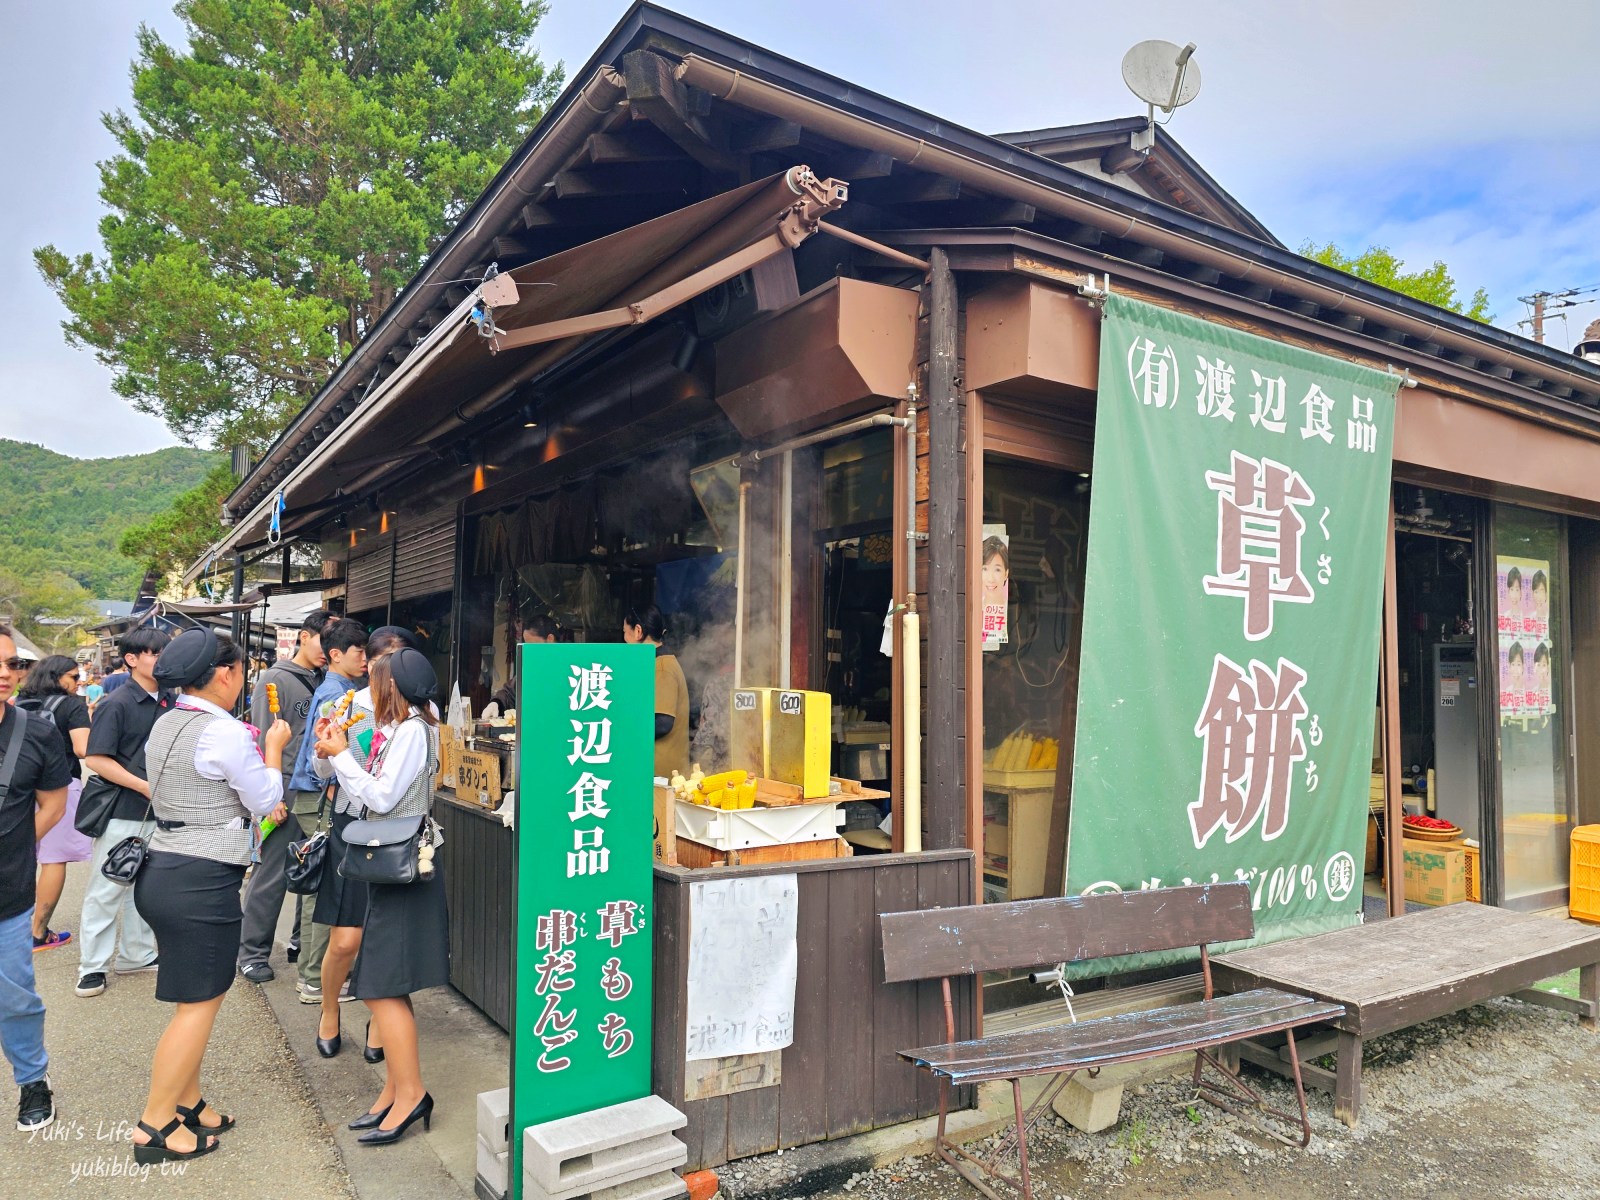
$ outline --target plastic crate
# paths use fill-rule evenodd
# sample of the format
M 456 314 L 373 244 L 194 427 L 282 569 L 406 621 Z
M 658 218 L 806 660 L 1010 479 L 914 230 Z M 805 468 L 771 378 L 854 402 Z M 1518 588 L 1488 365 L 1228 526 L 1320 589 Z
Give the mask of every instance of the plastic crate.
M 1570 885 L 1569 909 L 1572 918 L 1600 925 L 1600 825 L 1575 826 L 1571 835 Z

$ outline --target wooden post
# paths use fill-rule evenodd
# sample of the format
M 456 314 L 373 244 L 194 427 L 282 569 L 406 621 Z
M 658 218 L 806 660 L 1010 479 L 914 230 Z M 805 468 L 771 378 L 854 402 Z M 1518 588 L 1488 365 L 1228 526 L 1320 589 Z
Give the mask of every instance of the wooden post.
M 957 750 L 965 719 L 959 700 L 964 693 L 962 570 L 958 533 L 960 526 L 960 417 L 958 363 L 958 305 L 955 281 L 944 249 L 935 247 L 930 255 L 929 348 L 927 415 L 929 430 L 929 581 L 927 701 L 927 759 L 925 775 L 925 846 L 931 850 L 964 847 L 966 840 L 965 810 Z

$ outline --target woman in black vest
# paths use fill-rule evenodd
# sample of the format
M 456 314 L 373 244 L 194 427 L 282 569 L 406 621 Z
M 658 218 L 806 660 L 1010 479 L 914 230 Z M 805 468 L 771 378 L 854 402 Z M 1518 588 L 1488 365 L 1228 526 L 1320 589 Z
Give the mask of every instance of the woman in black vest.
M 254 729 L 231 716 L 244 683 L 244 661 L 235 643 L 206 629 L 192 629 L 178 636 L 161 654 L 154 673 L 160 684 L 182 690 L 176 706 L 157 719 L 145 748 L 156 831 L 150 838 L 148 859 L 135 884 L 135 906 L 155 933 L 159 952 L 155 995 L 178 1006 L 156 1048 L 147 1103 L 133 1136 L 136 1162 L 144 1164 L 189 1158 L 218 1149 L 217 1134 L 234 1127 L 234 1119 L 207 1109 L 200 1085 L 201 1066 L 216 1016 L 234 977 L 242 917 L 239 889 L 258 840 L 257 821 L 281 807 L 283 780 L 281 759 L 292 730 L 282 719 L 275 719 L 258 754 Z
M 350 994 L 367 1003 L 383 1042 L 387 1072 L 385 1087 L 368 1112 L 350 1123 L 351 1129 L 366 1130 L 358 1140 L 365 1145 L 393 1144 L 419 1118 L 429 1127 L 434 1101 L 423 1085 L 416 1023 L 410 993 L 449 983 L 448 924 L 441 862 L 433 860 L 431 873 L 408 884 L 370 884 L 360 949 L 350 977 Z M 352 755 L 343 731 L 330 720 L 318 721 L 316 754 L 331 760 L 342 790 L 376 819 L 428 815 L 437 767 L 437 721 L 429 707 L 439 688 L 432 666 L 421 652 L 406 647 L 372 664 L 369 681 L 376 726 L 372 755 L 365 769 Z M 357 854 L 360 843 L 352 843 L 347 854 Z

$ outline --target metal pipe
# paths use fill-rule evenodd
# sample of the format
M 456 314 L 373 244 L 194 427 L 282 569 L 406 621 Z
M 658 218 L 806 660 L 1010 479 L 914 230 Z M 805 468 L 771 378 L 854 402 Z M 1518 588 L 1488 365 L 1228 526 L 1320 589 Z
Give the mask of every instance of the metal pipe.
M 796 122 L 820 134 L 933 171 L 993 194 L 1028 204 L 1050 214 L 1092 226 L 1120 239 L 1134 239 L 1200 264 L 1214 267 L 1233 277 L 1313 301 L 1337 313 L 1359 315 L 1412 335 L 1471 355 L 1493 367 L 1520 361 L 1533 373 L 1587 393 L 1597 388 L 1594 375 L 1564 368 L 1541 357 L 1536 359 L 1513 347 L 1494 345 L 1438 323 L 1362 298 L 1330 285 L 1265 264 L 1270 247 L 1262 245 L 1254 253 L 1217 247 L 1206 242 L 1019 175 L 836 108 L 693 54 L 683 59 L 676 73 L 682 82 L 747 109 Z
M 929 265 L 926 261 L 892 248 L 855 232 L 822 221 L 819 225 L 819 232 L 826 233 L 852 244 L 859 246 L 887 259 L 918 270 L 926 271 Z
M 793 585 L 792 576 L 793 538 L 793 468 L 792 451 L 785 451 L 781 461 L 782 478 L 780 508 L 782 519 L 779 542 L 779 559 L 780 637 L 779 686 L 785 688 L 792 687 L 792 662 Z
M 921 789 L 920 621 L 915 607 L 916 599 L 913 581 L 901 619 L 902 639 L 902 684 L 904 691 L 902 710 L 904 725 L 902 733 L 902 796 L 901 817 L 903 825 L 901 840 L 904 853 L 920 853 L 922 848 Z
M 885 413 L 878 413 L 818 430 L 765 449 L 753 450 L 734 459 L 732 464 L 736 467 L 753 466 L 770 457 L 824 441 L 874 427 L 885 426 L 905 427 L 908 419 Z
M 743 687 L 743 652 L 746 600 L 748 541 L 748 520 L 747 516 L 748 496 L 752 483 L 742 479 L 739 486 L 738 530 L 739 537 L 736 576 L 736 590 L 734 687 Z

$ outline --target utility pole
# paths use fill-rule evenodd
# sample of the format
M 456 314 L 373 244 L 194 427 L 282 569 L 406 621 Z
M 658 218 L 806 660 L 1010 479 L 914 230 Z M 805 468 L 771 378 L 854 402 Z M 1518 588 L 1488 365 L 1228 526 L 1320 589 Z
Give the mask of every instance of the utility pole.
M 1539 344 L 1545 343 L 1544 328 L 1547 315 L 1558 310 L 1574 307 L 1585 302 L 1571 299 L 1577 296 L 1600 290 L 1600 286 L 1570 288 L 1559 291 L 1538 291 L 1529 296 L 1519 297 L 1520 301 L 1531 306 L 1531 317 L 1517 324 L 1530 328 L 1532 339 Z

